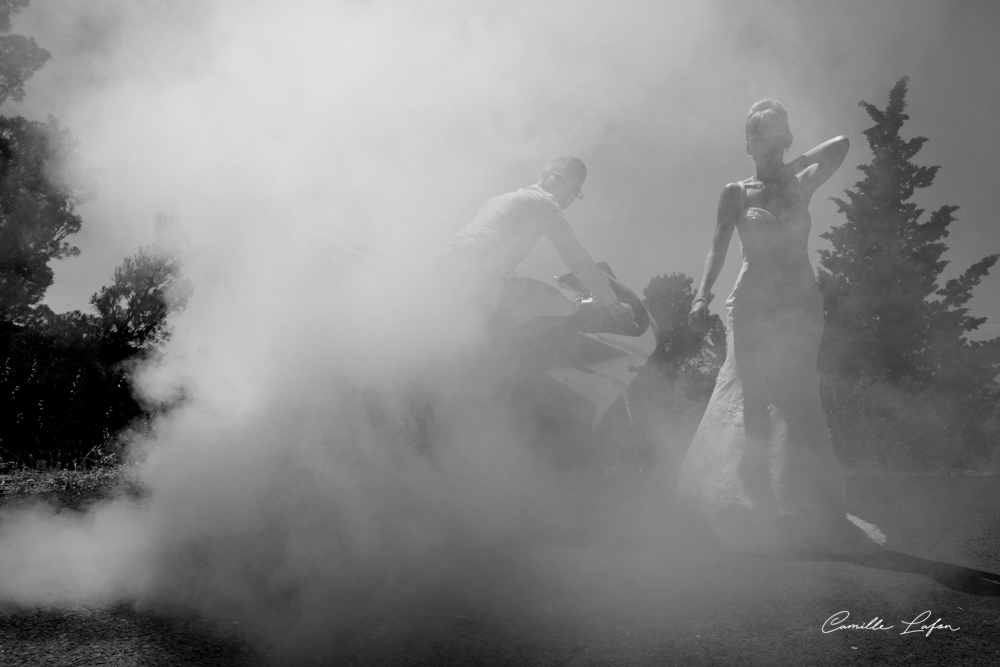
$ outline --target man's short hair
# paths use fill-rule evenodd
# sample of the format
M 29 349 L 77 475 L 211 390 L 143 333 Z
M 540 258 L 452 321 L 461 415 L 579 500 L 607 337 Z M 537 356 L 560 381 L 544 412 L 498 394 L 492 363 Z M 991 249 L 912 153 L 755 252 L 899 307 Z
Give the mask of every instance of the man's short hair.
M 587 176 L 587 170 L 583 162 L 574 156 L 557 157 L 549 162 L 544 171 L 560 173 L 569 179 L 577 186 L 582 186 Z

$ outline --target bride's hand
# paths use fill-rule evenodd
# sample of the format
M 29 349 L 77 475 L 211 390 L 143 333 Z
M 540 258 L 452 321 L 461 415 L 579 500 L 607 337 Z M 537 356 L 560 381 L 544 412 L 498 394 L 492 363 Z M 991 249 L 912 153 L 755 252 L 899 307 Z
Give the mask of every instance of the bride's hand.
M 782 164 L 778 171 L 779 171 L 780 181 L 787 183 L 796 179 L 797 173 L 802 170 L 798 168 L 798 164 L 801 158 L 788 163 Z
M 708 328 L 708 305 L 706 301 L 699 299 L 693 303 L 689 318 L 689 324 L 691 329 L 698 333 L 704 333 Z
M 790 205 L 801 202 L 802 200 L 801 186 L 796 173 L 801 170 L 797 168 L 796 161 L 789 163 L 783 164 L 779 170 L 780 178 L 783 184 L 782 190 Z

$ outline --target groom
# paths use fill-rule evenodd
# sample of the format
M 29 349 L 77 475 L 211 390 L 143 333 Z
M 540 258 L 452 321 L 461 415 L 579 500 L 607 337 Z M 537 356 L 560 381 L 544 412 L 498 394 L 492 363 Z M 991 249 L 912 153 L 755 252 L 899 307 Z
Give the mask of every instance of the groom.
M 582 161 L 572 156 L 552 159 L 543 170 L 537 183 L 488 200 L 469 224 L 459 231 L 448 245 L 446 261 L 461 268 L 467 281 L 466 287 L 485 300 L 487 308 L 496 308 L 503 297 L 502 279 L 513 274 L 516 268 L 543 236 L 549 239 L 566 265 L 601 304 L 608 307 L 612 317 L 632 320 L 632 310 L 614 295 L 607 277 L 580 242 L 562 211 L 583 197 L 582 186 L 588 173 Z

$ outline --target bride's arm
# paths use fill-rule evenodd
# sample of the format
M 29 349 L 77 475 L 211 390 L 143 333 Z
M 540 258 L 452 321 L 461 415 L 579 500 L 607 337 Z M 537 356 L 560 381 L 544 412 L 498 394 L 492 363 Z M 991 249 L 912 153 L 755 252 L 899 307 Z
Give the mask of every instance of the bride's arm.
M 849 140 L 843 136 L 838 136 L 823 143 L 807 152 L 789 164 L 792 173 L 796 174 L 800 185 L 803 202 L 807 205 L 816 189 L 832 176 L 841 165 L 846 157 L 849 147 Z
M 742 189 L 739 184 L 733 183 L 726 186 L 720 197 L 717 214 L 717 220 L 711 247 L 706 257 L 700 283 L 693 302 L 690 317 L 691 326 L 697 331 L 703 331 L 707 328 L 708 300 L 712 288 L 724 264 L 735 225 L 742 211 Z

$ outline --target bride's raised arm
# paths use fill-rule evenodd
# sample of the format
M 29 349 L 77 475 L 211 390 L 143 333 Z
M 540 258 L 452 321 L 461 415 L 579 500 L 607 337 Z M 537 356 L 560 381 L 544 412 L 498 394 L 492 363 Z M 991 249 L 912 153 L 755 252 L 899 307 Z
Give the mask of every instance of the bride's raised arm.
M 807 206 L 815 190 L 833 175 L 842 164 L 849 150 L 849 140 L 843 136 L 838 136 L 819 145 L 792 161 L 789 165 L 799 181 L 803 203 Z

